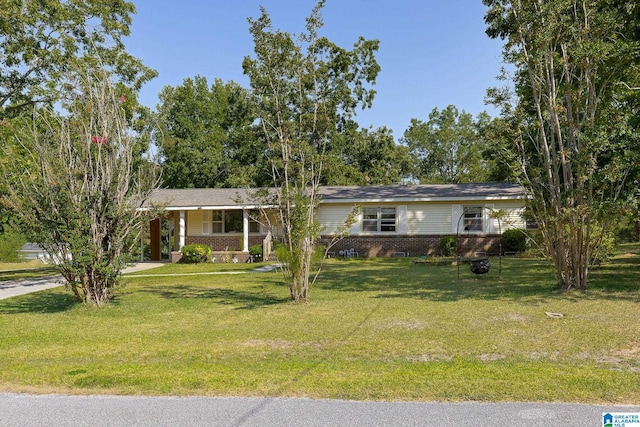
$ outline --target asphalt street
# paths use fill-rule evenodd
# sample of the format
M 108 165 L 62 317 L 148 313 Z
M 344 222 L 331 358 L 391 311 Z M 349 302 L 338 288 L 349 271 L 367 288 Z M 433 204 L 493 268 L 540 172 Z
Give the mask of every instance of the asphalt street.
M 118 426 L 154 427 L 159 426 L 258 426 L 262 427 L 287 426 L 348 426 L 352 427 L 391 426 L 516 426 L 520 427 L 541 426 L 573 426 L 578 427 L 603 426 L 603 414 L 608 412 L 640 414 L 640 406 L 593 405 L 545 403 L 441 403 L 349 401 L 280 398 L 137 397 L 109 396 L 79 396 L 0 394 L 0 426 L 55 426 L 59 427 Z

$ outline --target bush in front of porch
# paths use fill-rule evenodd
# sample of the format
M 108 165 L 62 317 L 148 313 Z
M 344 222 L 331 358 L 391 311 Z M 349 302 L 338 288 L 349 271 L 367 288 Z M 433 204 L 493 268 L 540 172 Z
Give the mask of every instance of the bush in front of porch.
M 180 262 L 185 263 L 196 263 L 209 262 L 212 260 L 213 252 L 211 248 L 208 245 L 195 243 L 196 244 L 192 244 L 186 245 L 181 249 L 182 255 Z

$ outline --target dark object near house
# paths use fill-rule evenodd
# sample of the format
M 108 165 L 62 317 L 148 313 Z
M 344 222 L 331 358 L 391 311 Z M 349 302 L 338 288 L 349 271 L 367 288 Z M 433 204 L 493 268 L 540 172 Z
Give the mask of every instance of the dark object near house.
M 475 274 L 483 274 L 487 273 L 490 269 L 491 265 L 489 259 L 485 258 L 481 258 L 483 259 L 479 259 L 470 261 L 470 270 Z

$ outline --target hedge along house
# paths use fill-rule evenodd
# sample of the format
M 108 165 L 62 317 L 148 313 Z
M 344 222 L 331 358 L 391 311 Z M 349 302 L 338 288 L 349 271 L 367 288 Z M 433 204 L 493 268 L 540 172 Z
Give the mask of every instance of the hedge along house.
M 321 201 L 316 211 L 316 219 L 323 229 L 320 244 L 328 244 L 356 208 L 356 220 L 350 228 L 348 236 L 338 241 L 330 250 L 330 255 L 351 255 L 363 257 L 438 255 L 441 238 L 452 235 L 458 236 L 459 252 L 466 257 L 481 252 L 497 254 L 502 231 L 512 228 L 525 228 L 526 223 L 523 217 L 525 198 L 524 190 L 520 186 L 509 183 L 477 184 L 370 186 L 337 186 L 320 188 Z M 174 224 L 173 261 L 179 258 L 178 252 L 185 244 L 202 243 L 209 245 L 217 253 L 232 253 L 241 261 L 247 259 L 251 245 L 268 244 L 271 234 L 264 221 L 259 220 L 261 211 L 266 212 L 275 208 L 261 206 L 249 197 L 255 190 L 229 189 L 161 189 L 152 194 L 152 203 L 165 206 L 168 220 Z M 159 219 L 151 225 L 152 260 L 159 260 Z M 275 237 L 279 230 L 272 230 Z

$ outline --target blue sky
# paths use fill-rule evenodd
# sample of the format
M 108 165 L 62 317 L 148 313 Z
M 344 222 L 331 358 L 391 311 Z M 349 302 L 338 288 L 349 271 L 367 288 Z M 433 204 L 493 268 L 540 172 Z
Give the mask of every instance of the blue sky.
M 425 121 L 433 108 L 442 109 L 451 104 L 474 115 L 486 110 L 494 117 L 497 113 L 493 108 L 484 104 L 485 89 L 501 84 L 496 79 L 501 67 L 501 40 L 491 40 L 485 35 L 483 17 L 486 9 L 480 0 L 327 0 L 323 13 L 325 25 L 320 33 L 341 47 L 350 49 L 359 36 L 380 40 L 380 49 L 376 57 L 381 67 L 375 88 L 377 93 L 371 109 L 359 112 L 356 119 L 362 127 L 389 127 L 397 140 L 409 126 L 412 117 Z M 141 103 L 154 108 L 158 101 L 157 95 L 165 85 L 177 86 L 186 78 L 201 74 L 211 82 L 216 78 L 249 86 L 241 65 L 244 57 L 253 53 L 253 43 L 248 30 L 247 17 L 259 17 L 261 4 L 268 10 L 275 28 L 292 33 L 302 33 L 306 19 L 316 2 L 312 0 L 134 0 L 138 13 L 133 16 L 132 35 L 126 41 L 129 52 L 159 72 L 159 76 L 144 87 L 141 94 Z

